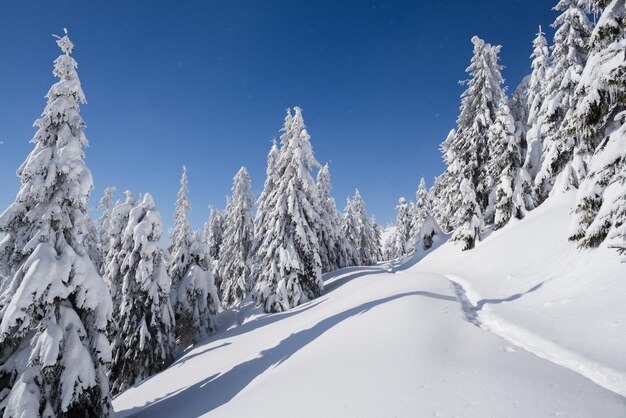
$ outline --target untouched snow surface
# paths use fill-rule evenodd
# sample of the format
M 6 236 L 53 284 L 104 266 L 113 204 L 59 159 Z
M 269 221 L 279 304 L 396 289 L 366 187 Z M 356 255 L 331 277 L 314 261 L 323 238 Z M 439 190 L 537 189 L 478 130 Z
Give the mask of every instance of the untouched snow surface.
M 345 269 L 326 275 L 326 295 L 291 311 L 278 314 L 264 315 L 247 302 L 219 315 L 221 332 L 190 350 L 169 369 L 124 392 L 113 401 L 120 417 L 208 417 L 419 417 L 433 416 L 500 417 L 556 416 L 579 417 L 626 417 L 626 399 L 619 395 L 622 391 L 626 336 L 624 331 L 625 311 L 620 299 L 626 292 L 624 268 L 612 251 L 602 249 L 581 253 L 563 239 L 567 232 L 572 195 L 552 199 L 523 221 L 516 222 L 484 239 L 475 250 L 461 253 L 459 246 L 447 242 L 421 260 L 423 253 L 400 264 Z M 581 374 L 590 370 L 596 374 L 597 385 Z

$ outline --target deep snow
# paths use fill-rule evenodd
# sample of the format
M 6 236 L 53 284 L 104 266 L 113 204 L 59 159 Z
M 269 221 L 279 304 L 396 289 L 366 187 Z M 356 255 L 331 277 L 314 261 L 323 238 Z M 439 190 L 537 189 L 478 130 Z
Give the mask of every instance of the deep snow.
M 113 402 L 119 416 L 174 417 L 209 416 L 307 417 L 524 416 L 612 417 L 626 416 L 626 399 L 614 392 L 621 392 L 626 336 L 623 325 L 626 315 L 619 296 L 625 294 L 626 267 L 611 250 L 578 251 L 566 241 L 572 195 L 555 197 L 524 219 L 486 237 L 473 251 L 460 253 L 460 246 L 447 242 L 420 261 L 422 254 L 398 264 L 344 269 L 325 276 L 327 294 L 289 312 L 265 315 L 248 303 L 220 314 L 220 332 L 188 352 L 169 369 L 118 396 Z M 594 373 L 599 386 L 583 376 L 589 366 Z M 551 361 L 541 358 L 520 347 L 532 350 Z

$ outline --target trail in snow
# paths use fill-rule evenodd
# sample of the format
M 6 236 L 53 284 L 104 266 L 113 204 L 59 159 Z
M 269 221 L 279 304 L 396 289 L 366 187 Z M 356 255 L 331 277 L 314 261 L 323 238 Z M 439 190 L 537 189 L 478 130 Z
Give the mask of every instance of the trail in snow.
M 474 303 L 467 295 L 467 284 L 461 284 L 462 279 L 457 276 L 447 276 L 453 287 L 467 319 L 484 330 L 496 334 L 511 343 L 535 355 L 581 374 L 597 384 L 626 398 L 626 374 L 620 371 L 586 358 L 580 354 L 566 349 L 553 341 L 541 337 L 531 331 L 502 319 L 492 312 L 481 312 L 486 304 L 497 304 L 517 300 L 525 294 L 539 289 L 544 282 L 539 283 L 524 293 L 516 294 L 504 299 L 481 299 Z

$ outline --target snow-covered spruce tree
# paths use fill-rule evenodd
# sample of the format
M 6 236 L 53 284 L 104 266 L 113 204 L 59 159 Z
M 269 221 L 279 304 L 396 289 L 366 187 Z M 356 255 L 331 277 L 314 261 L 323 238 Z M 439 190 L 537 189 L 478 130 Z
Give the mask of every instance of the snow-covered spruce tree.
M 112 348 L 112 361 L 110 369 L 111 393 L 116 394 L 158 372 L 166 368 L 173 360 L 176 353 L 176 345 L 174 335 L 174 317 L 169 298 L 170 285 L 162 250 L 157 246 L 163 230 L 161 217 L 150 194 L 146 192 L 142 201 L 130 212 L 128 224 L 123 233 L 123 247 L 126 252 L 126 256 L 122 265 L 123 283 L 121 290 L 121 305 L 114 315 L 118 329 Z
M 452 231 L 456 225 L 456 210 L 460 205 L 460 195 L 458 191 L 459 182 L 458 178 L 460 167 L 460 163 L 456 157 L 455 150 L 452 144 L 456 136 L 456 130 L 452 129 L 440 147 L 443 156 L 443 160 L 446 165 L 446 171 L 436 178 L 431 191 L 432 207 L 433 215 L 446 231 Z
M 384 261 L 393 260 L 394 256 L 395 231 L 391 232 L 391 231 L 387 233 L 387 236 L 383 243 L 382 249 L 381 260 Z
M 93 263 L 99 273 L 102 271 L 104 263 L 104 254 L 102 253 L 102 249 L 97 228 L 94 224 L 91 211 L 88 209 L 85 215 L 85 231 L 82 237 L 82 244 Z
M 172 288 L 170 300 L 174 300 L 173 306 L 176 322 L 176 334 L 180 347 L 183 349 L 207 336 L 215 330 L 216 324 L 216 315 L 220 308 L 220 303 L 214 277 L 210 268 L 210 258 L 208 254 L 208 245 L 201 239 L 200 232 L 192 231 L 190 238 L 189 257 L 192 261 L 186 273 L 181 279 L 174 294 Z
M 515 122 L 509 108 L 507 101 L 502 100 L 498 109 L 494 123 L 489 129 L 489 144 L 492 151 L 492 156 L 488 165 L 488 174 L 492 179 L 494 186 L 494 206 L 488 210 L 493 214 L 493 222 L 497 230 L 507 224 L 512 217 L 520 219 L 524 216 L 525 211 L 528 206 L 532 206 L 531 189 L 531 180 L 525 168 L 522 167 L 522 156 L 519 138 L 515 133 Z
M 372 236 L 371 243 L 372 245 L 370 251 L 372 255 L 371 258 L 376 260 L 377 262 L 382 260 L 382 249 L 383 245 L 382 240 L 382 230 L 380 226 L 377 221 L 375 216 L 372 216 L 369 223 L 371 228 Z
M 522 150 L 522 155 L 525 159 L 526 151 L 526 137 L 528 130 L 528 111 L 529 103 L 528 103 L 530 75 L 526 75 L 522 80 L 515 90 L 509 101 L 510 110 L 515 122 L 515 133 Z
M 120 269 L 126 255 L 122 242 L 123 233 L 128 223 L 129 215 L 135 205 L 135 201 L 131 192 L 128 190 L 124 192 L 125 198 L 124 202 L 117 202 L 116 206 L 112 209 L 107 230 L 106 236 L 104 237 L 108 250 L 105 255 L 104 272 L 104 279 L 108 286 L 113 300 L 113 310 L 115 313 L 118 309 L 120 301 L 123 276 Z
M 352 200 L 349 196 L 346 200 L 346 205 L 342 214 L 341 221 L 341 227 L 342 233 L 345 238 L 346 249 L 348 253 L 348 264 L 354 266 L 362 265 L 359 251 L 361 239 L 360 232 L 360 222 L 354 209 L 354 205 Z M 393 252 L 393 245 L 391 248 L 391 252 Z
M 104 272 L 106 264 L 106 257 L 109 251 L 109 230 L 112 213 L 114 202 L 113 198 L 117 188 L 112 186 L 105 189 L 104 193 L 96 209 L 102 212 L 102 215 L 98 219 L 96 225 L 98 240 L 103 259 L 103 263 L 100 269 L 101 276 Z
M 447 148 L 455 160 L 453 164 L 458 166 L 454 169 L 458 185 L 463 177 L 471 181 L 476 195 L 476 199 L 482 212 L 488 207 L 489 195 L 493 185 L 486 173 L 486 168 L 490 156 L 487 137 L 488 129 L 492 125 L 500 102 L 506 100 L 502 87 L 503 80 L 500 72 L 501 66 L 497 63 L 500 46 L 492 46 L 475 36 L 471 39 L 474 46 L 473 58 L 470 65 L 466 70 L 471 76 L 470 80 L 466 82 L 467 88 L 462 95 L 461 112 L 457 120 L 457 128 L 455 136 Z M 457 212 L 456 208 L 452 208 L 452 213 Z
M 172 283 L 172 289 L 175 291 L 182 277 L 187 273 L 192 261 L 189 255 L 191 244 L 192 229 L 189 224 L 188 217 L 191 210 L 191 205 L 188 199 L 188 179 L 186 167 L 184 164 L 180 182 L 181 186 L 177 194 L 177 198 L 174 216 L 174 226 L 171 232 L 170 243 L 168 250 L 171 257 L 170 264 L 168 268 L 168 272 Z
M 224 214 L 218 209 L 213 206 L 210 206 L 210 215 L 208 224 L 205 224 L 204 236 L 204 240 L 209 247 L 209 255 L 213 261 L 220 258 L 220 252 L 224 236 L 224 231 L 225 227 L 224 222 Z
M 411 220 L 412 222 L 409 206 L 405 198 L 401 197 L 398 202 L 397 208 L 396 227 L 394 249 L 394 257 L 402 257 L 410 252 L 410 244 Z
M 358 189 L 357 189 L 353 198 L 349 200 L 346 209 L 344 225 L 345 236 L 351 235 L 349 241 L 353 243 L 360 265 L 372 265 L 379 261 L 381 252 L 380 243 L 376 240 L 372 225 L 367 216 L 365 204 Z
M 463 242 L 462 251 L 474 248 L 476 241 L 480 240 L 484 226 L 480 206 L 476 200 L 476 194 L 474 190 L 472 182 L 468 178 L 463 178 L 460 184 L 460 191 L 462 200 L 462 204 L 460 208 L 459 218 L 462 222 L 451 237 L 452 241 L 459 241 Z
M 580 186 L 577 198 L 576 215 L 570 239 L 578 242 L 581 247 L 596 247 L 609 236 L 609 245 L 623 250 L 626 237 L 626 151 L 626 60 L 624 53 L 626 46 L 626 2 L 622 0 L 613 1 L 594 1 L 594 11 L 603 11 L 590 39 L 590 54 L 577 89 L 578 105 L 572 117 L 572 123 L 581 139 L 580 147 L 577 152 L 585 154 L 593 154 L 589 163 L 588 174 Z
M 542 121 L 540 117 L 540 112 L 545 96 L 545 88 L 546 76 L 550 65 L 549 58 L 549 52 L 544 31 L 543 33 L 540 26 L 533 43 L 533 53 L 531 54 L 532 62 L 531 66 L 532 70 L 530 77 L 528 88 L 528 130 L 526 136 L 526 153 L 524 166 L 529 173 L 532 179 L 534 179 L 541 166 L 541 154 L 542 150 L 541 129 Z
M 252 214 L 253 200 L 250 177 L 246 168 L 242 167 L 235 176 L 232 188 L 232 193 L 225 217 L 226 229 L 224 233 L 223 250 L 220 265 L 222 303 L 225 308 L 230 307 L 245 297 L 251 290 L 250 276 L 251 272 L 251 249 L 254 238 L 254 227 Z
M 209 250 L 207 244 L 201 240 L 199 233 L 193 231 L 189 225 L 188 218 L 191 206 L 187 196 L 188 192 L 188 179 L 185 165 L 181 178 L 181 186 L 178 193 L 174 217 L 174 227 L 172 231 L 169 250 L 170 258 L 168 271 L 171 282 L 170 301 L 174 311 L 176 326 L 176 338 L 183 349 L 196 342 L 210 333 L 215 329 L 215 316 L 219 308 L 219 302 L 215 280 L 210 268 Z
M 341 227 L 341 219 L 334 199 L 331 195 L 331 181 L 328 163 L 319 170 L 317 177 L 317 186 L 321 204 L 320 223 L 317 231 L 320 248 L 320 257 L 322 265 L 322 272 L 327 272 L 352 265 L 352 262 Z
M 552 189 L 557 177 L 572 160 L 576 141 L 571 130 L 564 127 L 563 122 L 570 118 L 576 107 L 575 91 L 587 60 L 589 39 L 591 32 L 591 25 L 586 14 L 590 11 L 590 0 L 560 0 L 554 9 L 562 12 L 557 18 L 552 26 L 557 28 L 552 45 L 551 65 L 546 75 L 544 98 L 540 111 L 542 120 L 541 135 L 543 139 L 542 163 L 535 179 L 535 194 L 539 203 L 545 200 Z M 578 187 L 579 178 L 573 178 L 568 181 L 570 187 Z M 582 166 L 578 171 L 582 170 L 576 177 L 582 177 L 586 174 Z
M 5 417 L 22 417 L 109 416 L 112 412 L 108 381 L 104 370 L 111 356 L 106 330 L 111 320 L 112 302 L 107 288 L 82 244 L 89 194 L 92 189 L 92 177 L 83 159 L 83 149 L 88 143 L 83 131 L 85 125 L 78 108 L 86 100 L 76 71 L 77 63 L 71 56 L 73 45 L 67 34 L 56 41 L 64 54 L 55 59 L 53 74 L 60 79 L 47 93 L 48 101 L 41 118 L 34 123 L 39 128 L 32 141 L 36 145 L 17 172 L 22 184 L 15 200 L 0 217 L 0 232 L 6 234 L 0 245 L 0 257 L 7 267 L 9 283 L 2 296 L 0 310 L 0 379 L 3 389 L 0 393 L 0 407 Z
M 426 186 L 423 176 L 420 181 L 416 195 L 416 200 L 412 214 L 412 226 L 410 234 L 412 240 L 420 229 L 423 222 L 427 217 L 432 215 L 432 205 L 430 196 Z
M 281 147 L 271 174 L 272 180 L 265 183 L 272 188 L 263 192 L 263 206 L 258 209 L 265 212 L 256 217 L 263 220 L 255 239 L 259 242 L 256 258 L 258 269 L 256 273 L 255 298 L 266 312 L 276 312 L 288 310 L 322 294 L 323 290 L 317 233 L 321 208 L 317 187 L 310 171 L 319 165 L 314 156 L 300 108 L 296 107 L 294 115 L 288 110 L 282 130 Z

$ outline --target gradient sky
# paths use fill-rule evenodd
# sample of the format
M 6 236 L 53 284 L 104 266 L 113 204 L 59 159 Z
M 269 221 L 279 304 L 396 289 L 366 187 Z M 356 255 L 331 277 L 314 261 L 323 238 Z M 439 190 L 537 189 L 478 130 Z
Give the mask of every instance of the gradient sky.
M 55 80 L 51 73 L 53 61 L 60 52 L 51 36 L 66 27 L 75 46 L 74 55 L 88 103 L 81 107 L 90 144 L 85 156 L 96 183 L 91 202 L 94 206 L 107 185 L 153 194 L 167 227 L 171 224 L 182 164 L 188 165 L 193 226 L 200 228 L 208 215 L 208 204 L 223 207 L 235 173 L 244 164 L 250 171 L 256 195 L 262 191 L 267 153 L 273 137 L 278 136 L 287 106 L 301 106 L 318 161 L 330 162 L 334 194 L 341 210 L 347 196 L 359 187 L 369 212 L 383 225 L 395 219 L 395 204 L 401 195 L 413 200 L 421 176 L 430 184 L 444 168 L 438 146 L 455 124 L 462 90 L 457 81 L 464 79 L 472 50 L 470 39 L 474 34 L 501 46 L 506 83 L 512 91 L 530 67 L 531 43 L 540 23 L 552 38 L 553 1 L 522 0 L 426 1 L 335 0 L 179 1 L 3 1 L 0 19 L 0 212 L 13 200 L 20 184 L 14 173 L 33 146 L 28 142 L 36 130 L 31 125 L 45 107 L 45 94 Z

